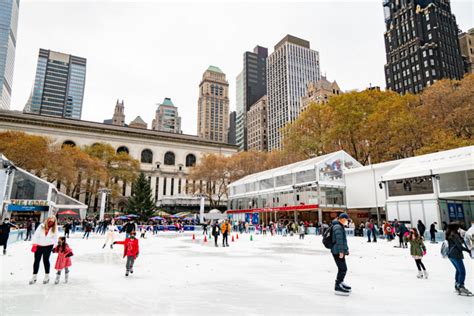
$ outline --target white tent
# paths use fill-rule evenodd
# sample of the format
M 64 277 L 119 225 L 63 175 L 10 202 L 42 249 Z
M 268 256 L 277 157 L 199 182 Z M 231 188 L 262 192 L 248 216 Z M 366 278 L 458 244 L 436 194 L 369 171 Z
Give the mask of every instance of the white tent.
M 226 214 L 222 214 L 219 210 L 215 209 L 213 209 L 203 215 L 206 220 L 215 220 L 226 219 L 227 217 L 227 215 Z

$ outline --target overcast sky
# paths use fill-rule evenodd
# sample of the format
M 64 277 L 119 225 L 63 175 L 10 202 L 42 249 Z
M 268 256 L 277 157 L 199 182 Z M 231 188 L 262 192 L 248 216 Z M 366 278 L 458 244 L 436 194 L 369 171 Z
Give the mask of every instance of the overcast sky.
M 271 53 L 275 44 L 288 33 L 310 41 L 312 49 L 319 51 L 321 69 L 331 81 L 335 79 L 343 90 L 364 89 L 370 84 L 384 87 L 384 72 L 385 54 L 383 34 L 385 29 L 382 5 L 382 0 L 358 1 L 270 1 L 266 0 L 238 1 L 75 1 L 71 0 L 57 1 L 21 0 L 11 109 L 22 110 L 32 88 L 39 48 L 49 49 L 87 58 L 87 74 L 82 119 L 100 122 L 112 117 L 116 99 L 124 99 L 127 124 L 139 114 L 150 125 L 158 103 L 168 96 L 179 109 L 184 133 L 196 134 L 198 87 L 203 73 L 209 65 L 216 65 L 226 73 L 230 86 L 230 108 L 235 110 L 235 78 L 242 69 L 242 56 L 245 51 L 251 51 L 257 44 L 268 48 Z M 473 27 L 474 16 L 472 0 L 452 0 L 452 8 L 462 31 Z

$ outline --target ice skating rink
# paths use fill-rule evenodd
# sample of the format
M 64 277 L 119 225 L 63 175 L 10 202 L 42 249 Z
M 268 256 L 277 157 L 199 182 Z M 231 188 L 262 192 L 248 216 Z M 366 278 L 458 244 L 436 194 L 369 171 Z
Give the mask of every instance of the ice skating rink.
M 125 278 L 125 261 L 122 257 L 123 246 L 102 249 L 104 237 L 94 235 L 88 240 L 82 240 L 79 234 L 72 236 L 69 243 L 74 252 L 69 283 L 54 285 L 54 273 L 49 284 L 42 285 L 44 271 L 41 265 L 37 284 L 28 285 L 32 272 L 33 257 L 30 241 L 11 245 L 6 256 L 0 256 L 0 315 L 142 315 L 159 314 L 182 315 L 334 315 L 474 315 L 474 297 L 461 297 L 454 293 L 454 267 L 439 255 L 439 245 L 427 244 L 428 252 L 424 262 L 431 276 L 426 280 L 416 278 L 416 266 L 407 249 L 393 248 L 396 242 L 388 243 L 382 240 L 375 244 L 369 244 L 362 238 L 348 238 L 351 254 L 347 259 L 349 271 L 345 281 L 354 288 L 350 297 L 334 296 L 334 283 L 336 267 L 328 250 L 323 247 L 320 237 L 308 236 L 302 242 L 298 237 L 256 236 L 243 235 L 227 248 L 215 248 L 211 242 L 204 244 L 200 235 L 194 242 L 189 234 L 163 233 L 140 241 L 140 256 L 136 262 L 134 274 Z M 472 259 L 466 258 L 467 288 L 474 289 Z M 56 258 L 54 254 L 50 260 L 53 269 Z M 123 240 L 123 234 L 116 239 Z

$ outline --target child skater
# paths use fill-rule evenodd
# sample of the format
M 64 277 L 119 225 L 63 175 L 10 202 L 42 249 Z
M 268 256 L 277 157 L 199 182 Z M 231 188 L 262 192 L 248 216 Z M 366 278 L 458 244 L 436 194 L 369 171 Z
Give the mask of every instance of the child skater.
M 139 254 L 139 242 L 137 238 L 136 240 L 136 232 L 132 231 L 129 238 L 127 238 L 123 241 L 114 242 L 113 244 L 119 244 L 124 245 L 124 253 L 123 258 L 127 257 L 126 266 L 126 272 L 125 276 L 128 276 L 130 272 L 131 273 L 133 274 L 133 268 L 134 262 L 138 256 Z
M 422 261 L 423 256 L 426 255 L 426 248 L 424 244 L 423 239 L 419 234 L 416 228 L 411 228 L 409 235 L 405 238 L 410 244 L 410 253 L 414 259 L 418 269 L 418 273 L 417 277 L 421 279 L 423 276 L 426 280 L 428 278 L 428 274 Z
M 71 249 L 67 243 L 65 237 L 59 237 L 58 241 L 58 245 L 53 249 L 53 253 L 57 253 L 58 255 L 55 266 L 57 273 L 56 277 L 55 284 L 58 284 L 60 280 L 61 272 L 64 268 L 65 272 L 65 283 L 68 283 L 69 268 L 71 265 L 71 261 L 70 257 L 72 257 L 73 253 Z

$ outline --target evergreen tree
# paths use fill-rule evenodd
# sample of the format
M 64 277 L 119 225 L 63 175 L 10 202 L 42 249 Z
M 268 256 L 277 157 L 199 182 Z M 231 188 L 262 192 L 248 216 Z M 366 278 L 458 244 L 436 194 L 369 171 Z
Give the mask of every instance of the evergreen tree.
M 128 213 L 133 213 L 140 216 L 142 219 L 146 220 L 154 215 L 155 204 L 153 200 L 150 185 L 144 174 L 142 172 L 133 184 L 133 192 L 131 197 L 129 198 L 127 207 Z

